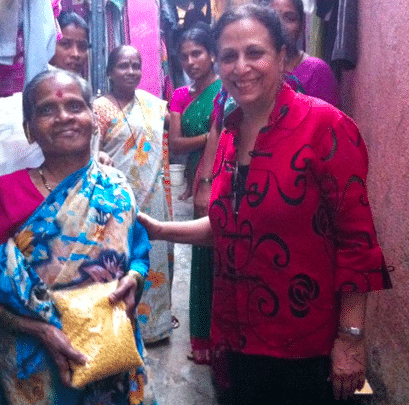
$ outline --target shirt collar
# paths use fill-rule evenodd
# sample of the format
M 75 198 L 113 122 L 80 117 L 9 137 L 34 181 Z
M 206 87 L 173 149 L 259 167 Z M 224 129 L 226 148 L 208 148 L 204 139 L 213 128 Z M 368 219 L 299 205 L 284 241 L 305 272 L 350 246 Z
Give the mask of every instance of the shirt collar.
M 310 107 L 310 103 L 307 98 L 294 92 L 287 83 L 282 83 L 279 93 L 277 95 L 275 105 L 269 117 L 266 129 L 275 124 L 279 124 L 280 128 L 291 129 L 298 127 L 301 122 L 308 113 Z M 224 122 L 226 129 L 236 132 L 243 118 L 243 112 L 240 106 L 238 106 L 229 114 L 225 117 Z M 292 108 L 294 103 L 295 98 L 303 98 L 302 108 L 299 112 L 297 108 Z

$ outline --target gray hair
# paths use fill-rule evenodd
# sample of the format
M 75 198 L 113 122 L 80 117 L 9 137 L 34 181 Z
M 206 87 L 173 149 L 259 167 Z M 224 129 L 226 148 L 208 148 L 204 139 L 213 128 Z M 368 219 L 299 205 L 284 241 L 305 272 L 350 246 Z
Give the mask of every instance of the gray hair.
M 23 120 L 29 122 L 32 118 L 33 112 L 34 112 L 36 93 L 39 85 L 44 81 L 51 78 L 56 78 L 60 76 L 64 76 L 73 80 L 81 90 L 82 96 L 88 107 L 92 110 L 92 91 L 88 82 L 78 75 L 71 72 L 60 69 L 50 69 L 52 70 L 45 71 L 38 74 L 27 84 L 23 92 Z

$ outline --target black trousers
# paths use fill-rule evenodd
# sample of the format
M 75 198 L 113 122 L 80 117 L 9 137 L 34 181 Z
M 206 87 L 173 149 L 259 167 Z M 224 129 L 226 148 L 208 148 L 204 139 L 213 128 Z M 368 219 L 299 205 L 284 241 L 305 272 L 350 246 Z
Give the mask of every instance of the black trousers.
M 328 380 L 331 364 L 329 357 L 320 357 L 316 358 L 291 360 L 274 358 L 266 356 L 246 355 L 239 353 L 229 353 L 229 370 L 232 387 L 233 405 L 297 405 L 318 404 L 328 405 L 344 403 L 334 400 L 331 384 Z

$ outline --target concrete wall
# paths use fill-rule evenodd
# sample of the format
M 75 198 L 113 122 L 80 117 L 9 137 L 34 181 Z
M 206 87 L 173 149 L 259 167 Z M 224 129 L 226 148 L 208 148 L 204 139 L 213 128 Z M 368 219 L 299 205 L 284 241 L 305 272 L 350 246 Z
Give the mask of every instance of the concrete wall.
M 395 270 L 391 275 L 394 287 L 391 291 L 371 294 L 368 306 L 367 319 L 368 352 L 369 360 L 369 380 L 375 391 L 375 403 L 388 405 L 399 404 L 409 404 L 409 213 L 409 10 L 409 0 L 359 0 L 359 62 L 357 68 L 343 75 L 343 109 L 356 120 L 368 147 L 370 162 L 370 170 L 368 184 L 371 204 L 380 243 L 384 251 L 387 264 L 395 266 Z

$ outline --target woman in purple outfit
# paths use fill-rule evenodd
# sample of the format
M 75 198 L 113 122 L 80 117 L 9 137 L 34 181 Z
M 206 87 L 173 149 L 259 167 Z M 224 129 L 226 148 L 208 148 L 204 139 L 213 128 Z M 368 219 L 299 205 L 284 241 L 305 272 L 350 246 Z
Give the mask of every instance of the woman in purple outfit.
M 340 100 L 338 82 L 333 72 L 327 63 L 320 59 L 309 55 L 305 52 L 297 48 L 297 43 L 304 29 L 305 23 L 304 9 L 302 0 L 270 0 L 269 5 L 279 14 L 283 27 L 287 34 L 287 57 L 285 69 L 287 73 L 286 81 L 290 84 L 295 91 L 319 98 L 339 108 Z

